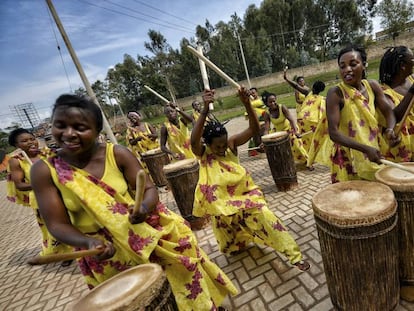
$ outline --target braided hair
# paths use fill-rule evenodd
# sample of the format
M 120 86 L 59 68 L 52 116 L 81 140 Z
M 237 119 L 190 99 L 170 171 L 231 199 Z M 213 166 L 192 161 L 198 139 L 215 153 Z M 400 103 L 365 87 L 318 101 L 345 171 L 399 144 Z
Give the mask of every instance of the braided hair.
M 409 53 L 407 46 L 398 46 L 396 47 L 388 47 L 382 58 L 380 63 L 379 74 L 379 82 L 389 85 L 391 84 L 394 78 L 398 74 L 401 65 L 404 61 L 405 56 Z
M 202 135 L 204 142 L 209 146 L 212 142 L 213 138 L 221 137 L 228 134 L 226 129 L 223 124 L 216 119 L 214 119 L 210 121 L 207 121 L 204 127 L 203 133 Z

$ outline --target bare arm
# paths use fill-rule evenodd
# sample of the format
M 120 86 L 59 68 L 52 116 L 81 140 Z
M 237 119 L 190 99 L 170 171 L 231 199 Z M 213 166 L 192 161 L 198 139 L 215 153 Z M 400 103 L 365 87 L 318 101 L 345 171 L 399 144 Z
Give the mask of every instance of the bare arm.
M 269 113 L 267 112 L 265 112 L 263 116 L 264 118 L 264 135 L 268 134 L 270 130 L 270 126 L 271 122 Z
M 249 127 L 243 131 L 232 136 L 228 140 L 228 147 L 232 150 L 234 154 L 237 154 L 237 147 L 246 143 L 249 139 L 255 135 L 259 134 L 260 128 L 259 122 L 257 116 L 252 107 L 250 103 L 250 93 L 248 89 L 241 87 L 238 92 L 240 99 L 245 107 L 248 117 L 249 123 Z
M 413 84 L 408 91 L 404 97 L 401 101 L 399 105 L 397 105 L 394 109 L 394 113 L 396 117 L 397 122 L 400 122 L 402 119 L 405 113 L 408 108 L 411 101 L 414 96 L 414 84 Z
M 25 182 L 25 174 L 23 170 L 20 165 L 19 160 L 15 158 L 10 158 L 9 163 L 11 179 L 15 185 L 16 188 L 21 191 L 25 191 L 32 190 L 32 187 L 30 183 Z
M 173 156 L 173 153 L 168 149 L 166 145 L 168 136 L 168 132 L 164 124 L 161 128 L 160 133 L 160 147 L 163 152 L 168 154 L 172 156 Z
M 195 123 L 191 133 L 191 145 L 193 153 L 197 156 L 201 157 L 205 151 L 205 147 L 201 140 L 204 128 L 204 124 L 206 119 L 209 112 L 209 103 L 214 102 L 214 90 L 205 90 L 202 98 L 203 98 L 204 105 L 199 117 Z
M 300 86 L 299 84 L 294 81 L 290 80 L 287 76 L 286 72 L 288 71 L 284 70 L 284 76 L 283 76 L 285 81 L 292 87 L 299 92 L 305 95 L 307 95 L 310 93 L 310 89 L 309 88 L 305 86 L 305 87 Z M 297 93 L 295 93 L 295 96 L 297 100 Z
M 282 111 L 288 121 L 289 121 L 291 128 L 293 132 L 293 134 L 298 135 L 298 129 L 295 121 L 294 118 L 287 107 L 283 105 L 282 106 Z
M 158 137 L 158 135 L 154 126 L 148 123 L 147 124 L 151 134 L 148 135 L 151 139 L 155 141 Z
M 341 110 L 344 104 L 343 96 L 341 91 L 340 91 L 339 87 L 334 87 L 329 89 L 326 100 L 326 112 L 328 123 L 328 127 L 329 135 L 332 141 L 343 146 L 357 150 L 362 152 L 366 154 L 371 161 L 375 162 L 380 163 L 381 156 L 380 151 L 372 147 L 362 144 L 355 140 L 343 134 L 339 129 L 340 120 L 341 114 Z
M 81 248 L 85 248 L 90 249 L 99 247 L 103 249 L 103 253 L 96 257 L 100 259 L 106 259 L 112 257 L 115 251 L 111 243 L 104 244 L 101 240 L 90 237 L 84 234 L 72 225 L 65 206 L 59 191 L 53 182 L 49 168 L 43 161 L 38 161 L 31 167 L 31 179 L 34 191 L 41 215 L 44 219 L 49 232 L 58 240 L 66 244 Z

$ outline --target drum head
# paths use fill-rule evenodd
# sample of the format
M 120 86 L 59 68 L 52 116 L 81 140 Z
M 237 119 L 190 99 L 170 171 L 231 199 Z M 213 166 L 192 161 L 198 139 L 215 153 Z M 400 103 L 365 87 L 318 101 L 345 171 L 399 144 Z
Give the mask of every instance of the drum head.
M 272 133 L 265 135 L 264 134 L 261 138 L 263 142 L 272 141 L 276 141 L 286 137 L 289 134 L 285 131 L 280 131 L 278 132 Z
M 100 284 L 92 290 L 73 306 L 73 311 L 99 311 L 126 310 L 127 306 L 129 311 L 137 297 L 148 295 L 148 292 L 151 291 L 151 293 L 158 292 L 162 285 L 165 278 L 162 267 L 156 264 L 143 264 L 129 269 L 120 273 Z M 154 284 L 160 288 L 154 288 Z
M 376 172 L 375 176 L 376 180 L 389 186 L 392 190 L 402 192 L 414 192 L 414 174 L 394 167 L 386 166 Z M 411 169 L 414 173 L 414 163 L 410 162 L 405 163 L 398 163 L 405 166 Z
M 191 168 L 199 164 L 197 159 L 184 159 L 164 166 L 163 169 L 165 173 L 175 172 L 176 171 L 184 169 Z
M 162 150 L 160 148 L 156 148 L 151 150 L 150 150 L 142 154 L 144 156 L 149 156 L 157 154 L 162 153 Z
M 325 221 L 336 225 L 340 227 L 349 227 L 369 225 L 378 223 L 393 216 L 396 212 L 396 202 L 392 190 L 387 186 L 378 182 L 362 181 L 349 181 L 332 184 L 317 192 L 312 199 L 314 214 Z

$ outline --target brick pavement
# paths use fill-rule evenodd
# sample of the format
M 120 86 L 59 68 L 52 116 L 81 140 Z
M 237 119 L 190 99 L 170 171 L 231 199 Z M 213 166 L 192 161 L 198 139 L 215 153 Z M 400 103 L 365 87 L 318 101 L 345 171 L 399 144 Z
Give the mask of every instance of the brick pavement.
M 314 171 L 298 170 L 299 187 L 293 191 L 277 192 L 266 158 L 248 158 L 244 151 L 240 157 L 243 164 L 252 174 L 255 181 L 263 189 L 272 211 L 283 220 L 300 246 L 305 258 L 311 262 L 311 270 L 302 272 L 288 264 L 287 260 L 270 248 L 252 245 L 245 251 L 236 256 L 229 257 L 220 253 L 210 227 L 196 232 L 200 245 L 207 253 L 229 276 L 241 292 L 236 296 L 226 299 L 225 304 L 229 309 L 242 311 L 283 310 L 295 311 L 306 310 L 324 311 L 333 310 L 326 283 L 318 239 L 311 206 L 311 199 L 318 190 L 329 184 L 329 174 L 327 168 L 316 164 Z M 31 209 L 9 203 L 5 197 L 5 182 L 0 182 L 0 209 L 2 217 L 0 224 L 0 245 L 2 250 L 0 260 L 0 310 L 70 310 L 73 303 L 88 292 L 76 264 L 63 268 L 58 263 L 41 266 L 27 266 L 25 261 L 40 251 L 40 234 Z M 160 198 L 170 208 L 177 211 L 177 207 L 170 192 L 160 191 Z M 396 311 L 414 310 L 414 305 L 401 301 Z M 227 126 L 230 132 L 244 122 L 231 121 Z

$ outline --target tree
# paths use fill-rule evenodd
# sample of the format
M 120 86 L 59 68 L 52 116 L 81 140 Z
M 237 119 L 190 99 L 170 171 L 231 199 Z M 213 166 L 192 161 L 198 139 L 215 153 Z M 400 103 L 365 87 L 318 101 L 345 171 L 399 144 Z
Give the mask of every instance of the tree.
M 407 23 L 413 15 L 414 5 L 411 1 L 403 0 L 384 0 L 378 5 L 377 10 L 378 14 L 381 18 L 380 25 L 385 29 L 386 33 L 392 36 L 395 46 L 395 40 L 399 33 L 404 31 Z

